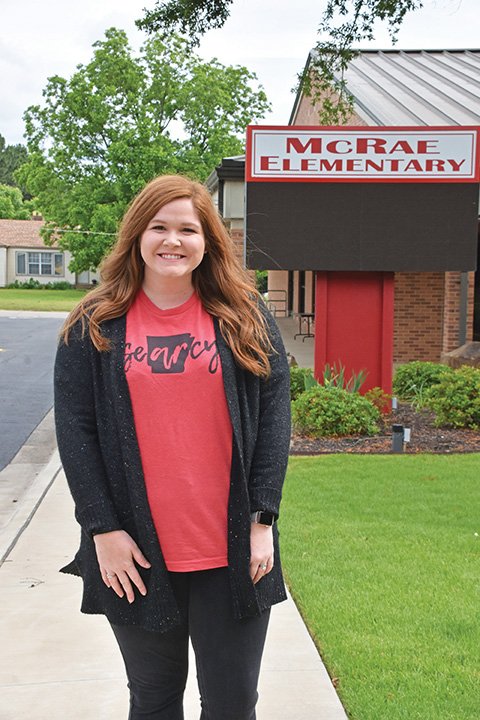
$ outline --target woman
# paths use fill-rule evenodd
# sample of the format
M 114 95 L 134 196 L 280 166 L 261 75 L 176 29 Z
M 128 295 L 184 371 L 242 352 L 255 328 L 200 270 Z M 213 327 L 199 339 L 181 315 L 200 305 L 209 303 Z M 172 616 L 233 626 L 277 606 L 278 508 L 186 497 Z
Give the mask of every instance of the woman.
M 80 548 L 73 562 L 62 570 L 83 576 L 82 612 L 106 614 L 125 660 L 130 692 L 130 719 L 181 720 L 190 636 L 195 651 L 203 720 L 254 720 L 258 676 L 271 605 L 286 599 L 278 551 L 277 519 L 289 448 L 289 370 L 278 329 L 233 253 L 233 245 L 204 187 L 181 176 L 160 176 L 149 183 L 132 202 L 121 224 L 117 243 L 102 266 L 102 281 L 72 312 L 63 327 L 55 365 L 55 416 L 59 450 L 82 530 Z

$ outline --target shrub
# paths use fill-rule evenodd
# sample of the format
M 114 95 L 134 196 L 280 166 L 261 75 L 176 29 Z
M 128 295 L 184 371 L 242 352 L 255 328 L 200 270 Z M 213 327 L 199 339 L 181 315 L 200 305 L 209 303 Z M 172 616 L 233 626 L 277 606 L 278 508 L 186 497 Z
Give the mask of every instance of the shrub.
M 262 295 L 267 292 L 268 288 L 268 270 L 255 270 L 255 281 L 257 289 Z
M 356 434 L 375 435 L 379 429 L 377 423 L 380 417 L 380 411 L 364 397 L 357 393 L 352 393 L 337 387 L 326 387 L 318 385 L 299 395 L 292 405 L 294 425 L 297 431 L 312 437 L 341 436 Z
M 290 366 L 290 387 L 291 399 L 294 400 L 302 393 L 306 390 L 306 383 L 309 383 L 314 380 L 312 370 L 309 368 L 304 368 L 296 366 Z
M 431 387 L 439 382 L 444 377 L 451 374 L 454 371 L 449 367 L 439 363 L 429 362 L 413 361 L 401 366 L 396 370 L 393 382 L 393 391 L 400 399 L 412 402 L 416 406 L 421 408 L 424 404 L 424 397 L 427 390 Z
M 39 281 L 31 277 L 28 281 L 21 281 L 17 280 L 7 286 L 8 288 L 23 289 L 41 289 L 42 285 Z
M 49 282 L 43 286 L 45 289 L 58 290 L 69 290 L 73 288 L 72 284 L 66 281 L 51 281 L 53 282 Z
M 364 393 L 364 397 L 372 403 L 381 412 L 389 410 L 391 406 L 391 400 L 392 396 L 385 392 L 381 387 L 375 386 Z
M 436 426 L 448 425 L 459 428 L 463 427 L 475 429 L 480 429 L 480 369 L 468 366 L 463 366 L 458 369 L 442 376 L 438 383 L 430 388 L 425 395 L 425 404 L 435 412 L 436 416 L 435 422 Z
M 15 289 L 56 290 L 67 290 L 72 289 L 73 286 L 67 281 L 53 281 L 46 283 L 42 283 L 36 279 L 30 277 L 28 281 L 21 281 L 17 280 L 6 287 L 9 288 Z

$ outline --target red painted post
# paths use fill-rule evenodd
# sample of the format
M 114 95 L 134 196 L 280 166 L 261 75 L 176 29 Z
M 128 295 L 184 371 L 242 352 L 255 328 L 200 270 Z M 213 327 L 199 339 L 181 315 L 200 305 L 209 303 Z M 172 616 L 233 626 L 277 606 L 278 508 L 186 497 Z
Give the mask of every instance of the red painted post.
M 362 392 L 376 386 L 381 387 L 386 393 L 391 393 L 393 361 L 394 274 L 390 272 L 316 272 L 315 345 L 314 373 L 318 380 L 322 379 L 325 363 L 345 366 L 347 378 L 363 369 L 368 373 Z

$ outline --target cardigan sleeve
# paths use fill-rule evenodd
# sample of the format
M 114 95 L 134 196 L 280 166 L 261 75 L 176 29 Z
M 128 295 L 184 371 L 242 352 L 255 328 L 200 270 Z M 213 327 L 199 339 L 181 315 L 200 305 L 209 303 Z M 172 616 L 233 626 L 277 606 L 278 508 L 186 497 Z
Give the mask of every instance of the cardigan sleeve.
M 260 410 L 258 434 L 249 479 L 249 487 L 250 507 L 252 511 L 261 510 L 272 513 L 278 518 L 282 491 L 288 460 L 291 431 L 290 406 L 290 373 L 286 353 L 278 326 L 267 308 L 261 305 L 266 319 L 273 350 L 270 356 L 271 372 L 269 378 L 260 380 Z
M 83 336 L 80 320 L 70 332 L 68 345 L 61 341 L 57 350 L 54 373 L 54 401 L 57 442 L 62 463 L 75 505 L 75 516 L 84 531 L 91 536 L 95 534 L 121 529 L 108 488 L 108 481 L 97 432 L 91 359 L 92 354 L 96 352 L 90 340 L 88 332 Z

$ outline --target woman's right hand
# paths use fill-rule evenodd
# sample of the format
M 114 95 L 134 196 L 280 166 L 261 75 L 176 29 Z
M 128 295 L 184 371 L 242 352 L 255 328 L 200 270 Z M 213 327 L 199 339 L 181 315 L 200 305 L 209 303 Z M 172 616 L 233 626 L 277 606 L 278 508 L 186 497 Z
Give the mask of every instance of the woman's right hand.
M 135 565 L 134 561 L 144 568 L 150 568 L 151 564 L 145 557 L 131 536 L 122 529 L 110 532 L 98 534 L 93 537 L 100 570 L 103 581 L 107 587 L 111 587 L 120 598 L 126 595 L 128 602 L 132 603 L 135 597 L 132 582 L 142 595 L 146 595 L 147 591 L 144 583 Z

